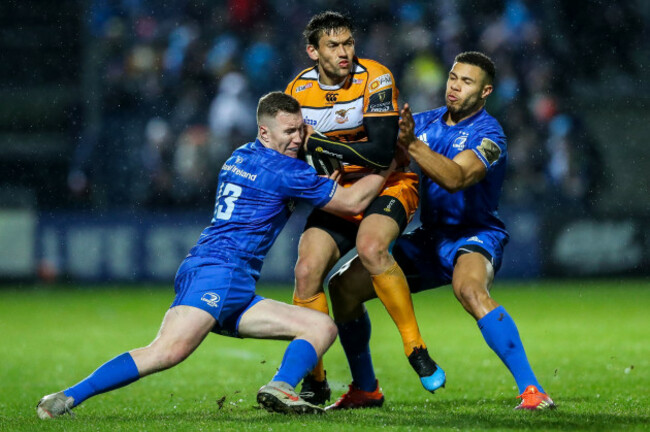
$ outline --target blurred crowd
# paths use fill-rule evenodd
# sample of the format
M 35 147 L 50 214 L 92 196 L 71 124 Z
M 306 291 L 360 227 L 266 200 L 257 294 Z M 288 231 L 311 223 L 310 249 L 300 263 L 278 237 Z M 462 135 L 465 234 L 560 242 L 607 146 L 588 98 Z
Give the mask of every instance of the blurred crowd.
M 507 204 L 531 206 L 552 201 L 588 206 L 596 197 L 602 164 L 593 139 L 572 106 L 568 74 L 589 80 L 602 61 L 634 61 L 611 50 L 624 51 L 621 26 L 628 25 L 634 12 L 625 2 L 603 2 L 597 15 L 584 14 L 574 3 L 521 0 L 476 2 L 452 0 L 412 1 L 344 1 L 224 0 L 214 1 L 94 0 L 87 11 L 88 43 L 97 62 L 95 81 L 99 82 L 100 122 L 81 133 L 68 178 L 69 191 L 78 203 L 100 207 L 183 208 L 211 206 L 219 167 L 232 150 L 256 136 L 255 115 L 256 100 L 267 91 L 280 90 L 301 70 L 311 65 L 304 50 L 302 31 L 312 14 L 329 9 L 350 13 L 355 23 L 357 56 L 379 60 L 393 71 L 400 91 L 400 103 L 409 102 L 416 112 L 442 106 L 446 76 L 456 53 L 479 49 L 492 57 L 498 67 L 495 88 L 487 109 L 501 122 L 509 139 L 509 174 L 502 201 Z M 595 60 L 584 49 L 575 19 L 595 30 L 589 43 L 606 53 Z M 614 31 L 597 31 L 605 25 Z M 632 28 L 633 38 L 642 31 Z

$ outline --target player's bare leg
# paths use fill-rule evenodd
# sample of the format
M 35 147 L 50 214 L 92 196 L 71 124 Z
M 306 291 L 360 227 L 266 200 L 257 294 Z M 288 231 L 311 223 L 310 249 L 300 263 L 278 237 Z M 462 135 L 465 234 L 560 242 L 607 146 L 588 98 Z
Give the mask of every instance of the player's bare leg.
M 41 419 L 54 418 L 66 413 L 90 397 L 125 386 L 144 376 L 169 368 L 181 362 L 192 353 L 214 326 L 215 320 L 210 314 L 202 310 L 187 306 L 177 306 L 168 310 L 164 318 L 157 336 L 152 343 L 147 346 L 124 353 L 110 360 L 101 366 L 88 377 L 77 384 L 63 391 L 46 396 L 41 399 L 37 407 L 37 413 Z
M 515 408 L 519 409 L 534 410 L 555 408 L 555 404 L 545 392 L 539 383 L 529 363 L 515 323 L 506 310 L 490 297 L 489 291 L 494 277 L 494 270 L 491 263 L 480 253 L 468 253 L 459 256 L 453 274 L 452 285 L 456 296 L 467 312 L 475 318 L 486 342 L 508 368 L 512 374 L 519 388 L 521 403 Z
M 411 295 L 405 276 L 389 252 L 389 246 L 399 235 L 399 227 L 396 221 L 388 216 L 377 214 L 371 214 L 364 218 L 360 225 L 357 237 L 357 250 L 361 261 L 370 274 L 377 295 L 384 305 L 397 326 L 402 337 L 405 355 L 408 357 L 416 347 L 426 347 L 419 330 L 415 316 Z
M 259 390 L 257 399 L 261 406 L 270 411 L 286 413 L 309 414 L 322 413 L 323 409 L 312 404 L 297 395 L 294 388 L 297 384 L 335 340 L 337 333 L 336 326 L 329 316 L 318 312 L 269 299 L 265 299 L 254 305 L 242 316 L 239 326 L 239 332 L 242 337 L 281 339 L 292 341 L 286 351 L 281 365 L 277 373 L 270 382 Z
M 329 310 L 326 296 L 323 290 L 323 283 L 327 274 L 340 258 L 339 250 L 333 238 L 326 232 L 317 228 L 309 228 L 301 236 L 298 251 L 298 258 L 295 268 L 295 286 L 293 300 L 294 305 L 299 306 L 329 314 Z M 323 404 L 330 399 L 331 391 L 327 382 L 322 359 L 320 359 L 311 373 L 305 377 L 301 392 L 301 397 L 314 404 Z
M 398 328 L 402 338 L 404 351 L 411 365 L 420 377 L 422 385 L 429 391 L 433 392 L 445 384 L 446 378 L 444 373 L 429 356 L 426 346 L 421 336 L 414 311 L 411 295 L 406 278 L 402 270 L 389 252 L 389 245 L 399 236 L 399 226 L 395 220 L 387 216 L 379 214 L 369 214 L 361 223 L 357 237 L 357 248 L 361 262 L 370 274 L 375 291 Z

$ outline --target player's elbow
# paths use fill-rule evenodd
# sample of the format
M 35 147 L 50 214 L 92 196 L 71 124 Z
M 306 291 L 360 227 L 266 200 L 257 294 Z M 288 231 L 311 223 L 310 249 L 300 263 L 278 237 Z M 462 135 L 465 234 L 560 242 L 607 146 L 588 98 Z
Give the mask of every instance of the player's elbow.
M 464 186 L 463 182 L 459 181 L 455 181 L 451 180 L 452 181 L 448 181 L 443 184 L 441 184 L 441 187 L 447 191 L 448 193 L 453 194 L 462 190 L 463 190 Z

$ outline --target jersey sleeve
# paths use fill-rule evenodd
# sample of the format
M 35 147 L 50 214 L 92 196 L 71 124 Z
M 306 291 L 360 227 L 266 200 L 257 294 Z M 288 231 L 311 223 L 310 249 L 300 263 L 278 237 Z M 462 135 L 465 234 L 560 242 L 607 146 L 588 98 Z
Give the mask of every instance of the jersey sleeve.
M 375 116 L 398 115 L 398 97 L 399 93 L 393 76 L 390 70 L 384 66 L 374 61 L 368 61 L 366 65 L 368 76 L 367 84 L 364 94 L 364 116 Z
M 477 131 L 469 141 L 468 146 L 483 163 L 488 171 L 504 160 L 506 156 L 506 143 L 505 136 L 495 131 Z
M 279 173 L 278 190 L 284 195 L 289 198 L 293 198 L 304 201 L 315 207 L 323 207 L 332 199 L 338 186 L 336 182 L 330 179 L 317 175 L 316 171 L 310 166 L 306 162 L 284 156 L 289 160 L 283 164 L 282 170 Z

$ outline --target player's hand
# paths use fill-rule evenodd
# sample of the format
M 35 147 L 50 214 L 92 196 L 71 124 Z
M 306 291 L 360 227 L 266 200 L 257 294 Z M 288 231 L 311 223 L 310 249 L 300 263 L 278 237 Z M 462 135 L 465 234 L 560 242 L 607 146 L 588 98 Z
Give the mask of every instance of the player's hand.
M 315 130 L 311 125 L 308 125 L 303 123 L 304 128 L 304 132 L 303 151 L 307 151 L 307 143 L 310 136 L 314 134 Z
M 341 178 L 341 171 L 340 169 L 336 169 L 327 177 L 332 180 L 333 180 L 338 183 Z M 324 177 L 326 176 L 321 176 Z
M 400 112 L 400 118 L 398 123 L 399 127 L 398 144 L 407 150 L 410 145 L 417 140 L 414 134 L 414 121 L 410 107 L 406 102 L 403 108 Z

